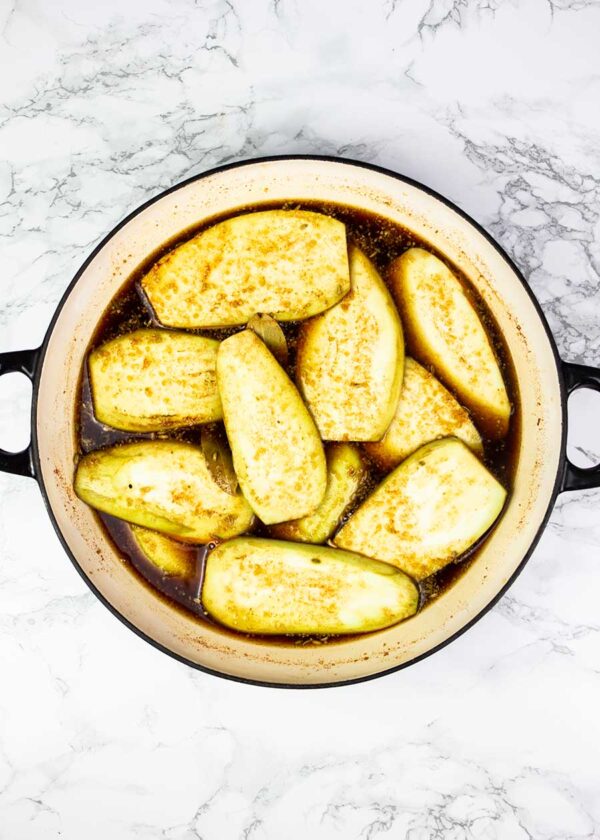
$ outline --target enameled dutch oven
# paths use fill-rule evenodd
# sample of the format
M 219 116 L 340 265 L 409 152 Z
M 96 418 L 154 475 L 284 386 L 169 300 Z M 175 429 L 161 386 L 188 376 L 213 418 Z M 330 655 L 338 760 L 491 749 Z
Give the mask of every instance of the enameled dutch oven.
M 41 348 L 0 355 L 0 374 L 19 370 L 33 381 L 32 436 L 30 447 L 19 453 L 0 452 L 0 470 L 36 478 L 59 537 L 79 573 L 108 608 L 141 637 L 189 665 L 223 676 L 255 683 L 301 687 L 333 685 L 362 680 L 401 668 L 439 649 L 472 625 L 506 590 L 532 553 L 559 492 L 600 486 L 600 467 L 580 469 L 566 459 L 567 397 L 575 389 L 586 386 L 600 391 L 600 369 L 562 362 L 540 308 L 519 271 L 495 242 L 470 218 L 444 198 L 413 181 L 377 167 L 340 159 L 305 156 L 263 159 L 221 167 L 184 182 L 145 204 L 122 222 L 100 244 L 79 271 L 60 302 Z M 378 213 L 411 230 L 443 253 L 466 274 L 488 305 L 504 335 L 513 360 L 520 397 L 522 427 L 513 492 L 500 521 L 477 558 L 452 587 L 413 618 L 386 630 L 323 646 L 278 646 L 222 632 L 176 609 L 136 579 L 105 534 L 92 510 L 76 498 L 71 484 L 77 449 L 75 419 L 79 375 L 90 337 L 109 302 L 134 269 L 165 244 L 200 222 L 249 205 L 288 200 L 332 201 Z

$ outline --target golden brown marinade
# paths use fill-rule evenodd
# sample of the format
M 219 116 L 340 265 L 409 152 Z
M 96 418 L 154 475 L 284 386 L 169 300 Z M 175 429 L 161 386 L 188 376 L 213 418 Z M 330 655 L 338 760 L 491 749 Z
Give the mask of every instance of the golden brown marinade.
M 519 400 L 515 374 L 505 342 L 494 320 L 480 297 L 461 274 L 438 252 L 411 232 L 382 217 L 360 210 L 330 203 L 289 202 L 285 204 L 243 208 L 193 229 L 150 256 L 128 280 L 114 298 L 101 319 L 90 343 L 90 351 L 117 337 L 141 328 L 164 329 L 155 317 L 141 286 L 141 280 L 155 264 L 176 246 L 195 237 L 213 224 L 243 213 L 280 208 L 311 211 L 331 216 L 346 226 L 348 243 L 359 247 L 387 282 L 386 270 L 394 260 L 410 248 L 418 247 L 433 253 L 448 265 L 459 278 L 468 297 L 481 318 L 501 368 L 512 410 L 508 435 L 501 440 L 491 440 L 481 428 L 485 465 L 510 493 L 515 470 L 520 430 Z M 195 616 L 198 620 L 215 623 L 204 609 L 200 599 L 206 558 L 214 544 L 188 548 L 195 565 L 195 573 L 182 577 L 162 571 L 145 557 L 127 524 L 107 514 L 98 514 L 107 534 L 143 584 L 152 587 L 173 604 Z M 94 416 L 87 363 L 81 373 L 77 414 L 80 451 L 82 455 L 100 448 L 137 441 L 164 438 L 164 432 L 125 432 L 104 425 Z M 455 562 L 420 582 L 421 608 L 448 590 L 475 560 L 480 546 L 481 541 Z M 389 472 L 390 466 L 384 471 L 374 460 L 369 459 L 367 449 L 359 444 L 366 471 L 360 487 L 340 520 L 340 527 Z M 291 379 L 296 382 L 296 354 L 302 322 L 281 322 L 287 343 L 288 357 L 284 367 Z M 289 645 L 322 644 L 337 637 L 290 637 L 264 636 L 265 643 Z M 200 426 L 190 426 L 171 430 L 167 434 L 170 439 L 201 445 Z M 190 329 L 189 333 L 221 340 L 241 330 L 243 325 L 220 329 Z M 406 355 L 417 358 L 421 355 L 414 336 L 406 332 Z M 267 527 L 258 522 L 252 529 L 252 536 L 272 537 Z M 202 426 L 222 436 L 222 422 Z M 226 633 L 237 635 L 236 631 L 224 629 Z

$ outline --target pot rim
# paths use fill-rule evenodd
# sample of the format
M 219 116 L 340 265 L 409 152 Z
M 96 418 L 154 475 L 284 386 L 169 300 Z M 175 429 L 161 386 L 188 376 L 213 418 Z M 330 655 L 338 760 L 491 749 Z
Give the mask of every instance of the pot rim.
M 353 159 L 329 155 L 301 154 L 258 156 L 219 165 L 183 180 L 147 200 L 118 222 L 96 246 L 82 264 L 65 290 L 54 312 L 40 347 L 32 384 L 31 427 L 31 445 L 33 474 L 40 488 L 45 507 L 62 547 L 80 576 L 100 602 L 120 621 L 141 639 L 172 658 L 194 669 L 230 681 L 263 687 L 286 689 L 322 689 L 353 685 L 389 675 L 415 664 L 436 653 L 460 637 L 491 610 L 513 584 L 532 555 L 548 522 L 556 500 L 561 491 L 566 460 L 567 418 L 567 393 L 562 363 L 555 340 L 541 306 L 521 272 L 506 252 L 486 230 L 466 212 L 440 193 L 415 179 L 378 165 Z M 189 184 L 228 170 L 264 163 L 290 161 L 294 160 L 319 161 L 368 169 L 407 184 L 440 201 L 477 230 L 507 264 L 524 288 L 541 322 L 551 347 L 559 384 L 562 419 L 559 466 L 547 508 L 529 548 L 513 573 L 492 599 L 466 624 L 439 644 L 407 661 L 378 672 L 346 680 L 317 683 L 286 683 L 258 680 L 232 675 L 204 666 L 174 652 L 144 633 L 117 610 L 98 589 L 85 573 L 67 544 L 53 512 L 42 476 L 37 433 L 37 411 L 39 383 L 49 341 L 60 313 L 85 270 L 117 232 L 147 208 L 171 193 Z

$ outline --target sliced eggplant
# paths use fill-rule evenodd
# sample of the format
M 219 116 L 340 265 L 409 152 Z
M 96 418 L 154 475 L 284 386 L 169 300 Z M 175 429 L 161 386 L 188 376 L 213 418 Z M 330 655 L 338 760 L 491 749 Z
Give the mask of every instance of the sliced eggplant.
M 345 225 L 324 214 L 297 210 L 271 210 L 240 215 L 214 225 L 171 251 L 156 263 L 142 281 L 142 286 L 157 317 L 162 324 L 174 327 L 224 327 L 244 324 L 257 312 L 269 314 L 282 321 L 307 318 L 330 307 L 342 298 L 349 288 L 349 281 Z
M 305 517 L 271 526 L 270 531 L 274 536 L 285 539 L 311 543 L 323 543 L 332 535 L 344 513 L 355 497 L 368 473 L 357 447 L 346 443 L 333 443 L 326 448 L 327 470 L 327 487 L 323 500 L 315 512 Z
M 412 615 L 418 610 L 419 591 L 411 579 L 394 567 L 359 555 L 326 547 L 305 545 L 255 538 L 240 538 L 220 544 L 208 555 L 202 592 L 202 603 L 209 614 L 226 626 L 247 633 L 274 634 L 342 634 L 366 632 L 390 626 Z
M 252 330 L 245 330 L 228 337 L 220 346 L 217 362 L 218 387 L 223 407 L 225 426 L 233 457 L 234 468 L 244 495 L 255 512 L 266 525 L 302 517 L 314 512 L 321 502 L 325 493 L 327 480 L 325 455 L 317 429 L 295 386 L 262 341 Z
M 511 408 L 501 370 L 483 323 L 459 280 L 441 260 L 424 249 L 411 248 L 395 260 L 389 268 L 389 282 L 402 316 L 410 352 L 419 361 L 431 368 L 471 412 L 475 420 L 488 437 L 498 440 L 507 434 Z
M 405 360 L 404 375 L 400 399 L 393 419 L 381 441 L 366 443 L 365 448 L 368 454 L 382 469 L 391 470 L 421 446 L 436 439 L 453 436 L 462 440 L 479 456 L 483 452 L 481 437 L 466 411 L 443 385 L 427 370 L 408 356 Z
M 202 450 L 198 447 L 184 442 L 163 440 L 126 444 L 92 452 L 82 457 L 76 469 L 75 491 L 82 500 L 97 509 L 132 523 L 164 533 L 186 542 L 205 543 L 217 538 L 224 539 L 247 531 L 253 522 L 253 512 L 241 493 L 232 496 L 217 485 L 208 469 Z
M 391 473 L 375 491 L 355 512 L 334 538 L 336 546 L 382 560 L 395 565 L 417 580 L 423 579 L 457 559 L 489 529 L 501 512 L 506 498 L 506 491 L 464 443 L 454 438 L 448 438 L 424 445 Z
M 117 429 L 140 432 L 165 430 L 217 420 L 223 416 L 216 383 L 216 360 L 219 341 L 192 334 L 155 329 L 139 329 L 110 340 L 90 353 L 88 365 L 94 412 L 99 421 Z
M 323 439 L 339 441 L 366 441 L 379 440 L 389 426 L 398 402 L 402 378 L 404 349 L 402 326 L 392 298 L 373 265 L 357 247 L 350 247 L 350 264 L 351 291 L 340 303 L 302 325 L 299 342 L 297 365 L 297 381 L 314 418 Z
M 145 558 L 154 566 L 165 575 L 189 579 L 195 574 L 197 563 L 197 549 L 189 545 L 184 544 L 162 534 L 132 524 L 130 528 L 132 536 L 137 546 Z

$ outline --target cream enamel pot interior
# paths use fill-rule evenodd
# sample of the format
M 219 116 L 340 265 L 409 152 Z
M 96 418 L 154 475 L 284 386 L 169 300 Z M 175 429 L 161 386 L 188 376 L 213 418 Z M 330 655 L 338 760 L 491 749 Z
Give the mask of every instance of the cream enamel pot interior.
M 110 610 L 147 641 L 189 665 L 230 678 L 264 684 L 304 687 L 332 685 L 362 680 L 405 666 L 432 652 L 465 630 L 501 596 L 532 552 L 559 491 L 600 486 L 600 467 L 580 469 L 567 462 L 565 451 L 568 393 L 582 385 L 600 390 L 600 370 L 561 362 L 542 312 L 515 266 L 482 229 L 446 200 L 413 181 L 373 166 L 332 158 L 294 157 L 258 160 L 222 167 L 194 178 L 153 199 L 124 220 L 95 250 L 67 289 L 40 349 L 0 355 L 0 372 L 21 371 L 33 380 L 32 439 L 30 447 L 19 454 L 0 451 L 0 470 L 37 478 L 59 537 L 80 574 Z M 73 494 L 72 479 L 76 453 L 75 409 L 79 375 L 90 337 L 109 302 L 131 273 L 155 251 L 201 222 L 245 206 L 293 199 L 332 201 L 378 213 L 410 229 L 441 251 L 464 272 L 485 300 L 504 335 L 512 357 L 520 394 L 522 428 L 514 488 L 502 518 L 472 565 L 449 590 L 413 618 L 387 630 L 323 646 L 278 646 L 237 636 L 200 623 L 172 606 L 136 579 L 107 538 L 94 513 Z

